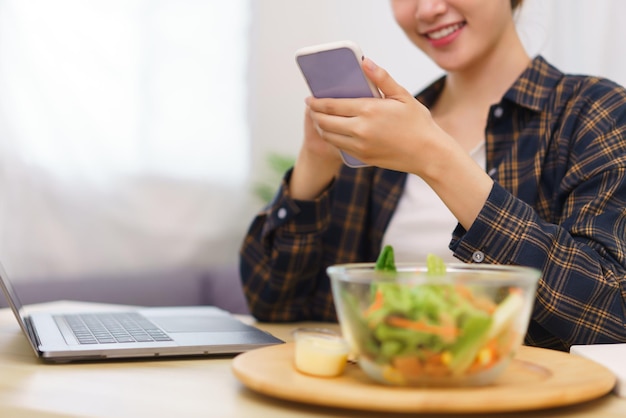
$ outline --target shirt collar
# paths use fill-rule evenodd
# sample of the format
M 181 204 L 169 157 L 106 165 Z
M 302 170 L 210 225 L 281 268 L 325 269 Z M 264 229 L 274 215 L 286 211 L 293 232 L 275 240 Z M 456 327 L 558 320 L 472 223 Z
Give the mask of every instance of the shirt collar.
M 504 95 L 505 99 L 535 111 L 541 111 L 544 107 L 550 96 L 554 92 L 554 88 L 559 82 L 563 78 L 564 74 L 550 64 L 541 56 L 537 56 Z
M 543 57 L 539 55 L 532 60 L 530 64 L 505 94 L 503 98 L 519 105 L 535 111 L 541 111 L 552 93 L 555 85 L 560 81 L 564 74 L 547 62 Z M 444 86 L 446 76 L 442 76 L 421 92 L 415 97 L 427 107 L 432 107 Z

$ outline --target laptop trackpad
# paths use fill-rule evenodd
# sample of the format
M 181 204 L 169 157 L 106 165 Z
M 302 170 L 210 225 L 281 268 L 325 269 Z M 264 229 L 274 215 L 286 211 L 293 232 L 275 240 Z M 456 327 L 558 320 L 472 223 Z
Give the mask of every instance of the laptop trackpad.
M 168 333 L 185 333 L 208 332 L 221 332 L 244 331 L 250 330 L 248 326 L 236 319 L 227 317 L 215 318 L 211 318 L 192 316 L 182 316 L 178 317 L 166 317 L 152 318 L 150 319 Z

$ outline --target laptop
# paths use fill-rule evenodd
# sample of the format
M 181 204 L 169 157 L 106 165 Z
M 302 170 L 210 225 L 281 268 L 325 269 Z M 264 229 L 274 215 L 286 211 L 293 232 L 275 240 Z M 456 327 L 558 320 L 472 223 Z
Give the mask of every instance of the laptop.
M 214 306 L 168 307 L 149 307 L 145 308 L 123 307 L 98 312 L 29 312 L 28 305 L 22 305 L 4 269 L 0 263 L 0 287 L 36 355 L 44 361 L 56 363 L 111 359 L 154 358 L 180 356 L 200 356 L 233 355 L 256 348 L 283 343 L 283 341 L 262 330 L 244 323 L 227 311 Z

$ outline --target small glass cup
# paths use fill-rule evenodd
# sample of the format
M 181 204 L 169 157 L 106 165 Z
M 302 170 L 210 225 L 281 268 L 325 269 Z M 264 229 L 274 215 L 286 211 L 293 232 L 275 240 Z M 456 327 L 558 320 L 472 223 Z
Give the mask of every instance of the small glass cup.
M 341 375 L 345 368 L 350 350 L 347 342 L 343 339 L 339 333 L 329 329 L 321 328 L 298 328 L 292 332 L 295 342 L 294 365 L 299 372 L 309 375 L 323 377 L 335 377 Z

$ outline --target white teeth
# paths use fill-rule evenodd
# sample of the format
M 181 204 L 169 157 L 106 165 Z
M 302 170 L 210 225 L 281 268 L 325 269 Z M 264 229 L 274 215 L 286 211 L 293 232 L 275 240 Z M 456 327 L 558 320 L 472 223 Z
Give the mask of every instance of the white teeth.
M 437 40 L 445 37 L 449 35 L 462 27 L 462 23 L 457 23 L 459 24 L 456 24 L 428 34 L 427 35 L 430 39 Z

